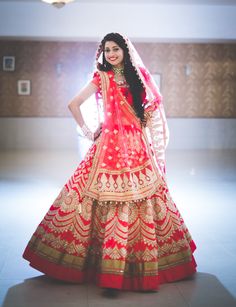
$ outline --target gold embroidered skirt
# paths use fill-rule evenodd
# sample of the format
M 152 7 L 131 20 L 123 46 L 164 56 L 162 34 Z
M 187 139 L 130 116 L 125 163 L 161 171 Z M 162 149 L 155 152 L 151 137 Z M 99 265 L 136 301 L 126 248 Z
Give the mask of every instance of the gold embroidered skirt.
M 97 174 L 97 169 L 94 169 L 95 161 L 99 155 L 99 142 L 93 145 L 71 178 L 65 185 L 34 233 L 24 252 L 23 257 L 29 261 L 31 266 L 52 277 L 62 280 L 81 283 L 91 281 L 101 287 L 105 287 L 130 290 L 157 290 L 160 283 L 175 281 L 193 274 L 196 270 L 196 264 L 192 253 L 196 247 L 175 204 L 170 196 L 168 188 L 164 179 L 150 174 L 152 170 L 149 164 L 143 166 L 143 169 L 133 171 L 136 177 L 132 177 L 138 187 L 140 186 L 141 198 L 129 197 L 129 192 L 126 199 L 113 198 L 109 200 L 109 196 L 112 191 L 111 185 L 119 192 L 120 186 L 129 185 L 124 174 L 118 176 L 116 172 L 113 178 L 109 175 L 104 177 L 101 185 L 101 177 L 97 176 L 95 181 L 90 180 Z M 99 195 L 96 190 L 100 190 L 107 186 L 106 193 Z M 129 190 L 124 188 L 124 194 Z

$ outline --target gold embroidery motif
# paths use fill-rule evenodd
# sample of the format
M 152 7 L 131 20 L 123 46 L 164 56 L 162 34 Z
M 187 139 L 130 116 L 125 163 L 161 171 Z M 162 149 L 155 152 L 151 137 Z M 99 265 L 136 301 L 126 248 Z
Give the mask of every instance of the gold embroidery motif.
M 167 269 L 180 264 L 190 262 L 192 255 L 189 245 L 191 237 L 170 197 L 167 197 L 165 189 L 160 187 L 152 199 L 145 200 L 138 202 L 122 203 L 93 201 L 89 198 L 85 197 L 81 203 L 81 213 L 77 211 L 77 200 L 71 198 L 72 192 L 64 188 L 47 214 L 31 239 L 29 245 L 34 252 L 52 262 L 71 267 L 82 271 L 89 263 L 96 266 L 103 273 L 152 276 L 157 274 L 157 267 L 161 270 Z M 183 238 L 175 239 L 175 232 L 183 230 Z M 163 199 L 167 199 L 168 205 L 163 206 Z M 169 208 L 175 208 L 173 213 Z

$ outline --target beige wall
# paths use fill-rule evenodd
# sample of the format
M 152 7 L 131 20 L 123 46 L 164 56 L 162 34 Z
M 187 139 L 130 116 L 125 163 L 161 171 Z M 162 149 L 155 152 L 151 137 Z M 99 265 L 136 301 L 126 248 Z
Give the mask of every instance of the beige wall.
M 11 72 L 0 70 L 0 117 L 66 117 L 70 115 L 67 109 L 67 103 L 87 81 L 92 71 L 94 63 L 94 53 L 98 44 L 86 42 L 41 42 L 19 41 L 0 41 L 0 59 L 6 55 L 16 57 L 15 71 Z M 161 91 L 163 95 L 166 112 L 168 117 L 201 117 L 236 118 L 236 44 L 198 44 L 136 43 L 135 45 L 146 65 L 153 74 L 161 73 Z M 17 91 L 17 81 L 23 79 L 31 80 L 31 96 L 18 96 Z M 57 64 L 61 64 L 61 73 L 57 71 Z M 191 74 L 186 75 L 186 64 Z

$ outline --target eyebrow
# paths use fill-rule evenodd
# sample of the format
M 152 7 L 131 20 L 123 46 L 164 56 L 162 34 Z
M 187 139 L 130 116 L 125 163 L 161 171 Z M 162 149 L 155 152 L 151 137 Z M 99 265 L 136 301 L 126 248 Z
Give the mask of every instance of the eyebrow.
M 113 45 L 115 46 L 109 47 L 105 47 L 105 49 L 109 49 L 112 48 L 111 49 L 115 48 L 119 48 L 119 46 L 117 45 Z

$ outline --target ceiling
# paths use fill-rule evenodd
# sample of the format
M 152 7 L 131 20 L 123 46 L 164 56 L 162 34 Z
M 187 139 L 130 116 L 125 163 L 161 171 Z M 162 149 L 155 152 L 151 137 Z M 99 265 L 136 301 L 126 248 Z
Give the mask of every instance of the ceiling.
M 133 4 L 144 3 L 150 3 L 169 4 L 188 4 L 193 5 L 191 4 L 198 5 L 236 5 L 236 0 L 119 0 L 119 2 L 124 2 Z M 74 0 L 77 2 L 86 3 L 90 2 L 91 3 L 99 3 L 105 2 L 110 3 L 114 3 L 114 0 Z M 40 2 L 40 0 L 0 0 L 0 2 L 11 2 L 9 1 L 21 3 L 22 2 Z

